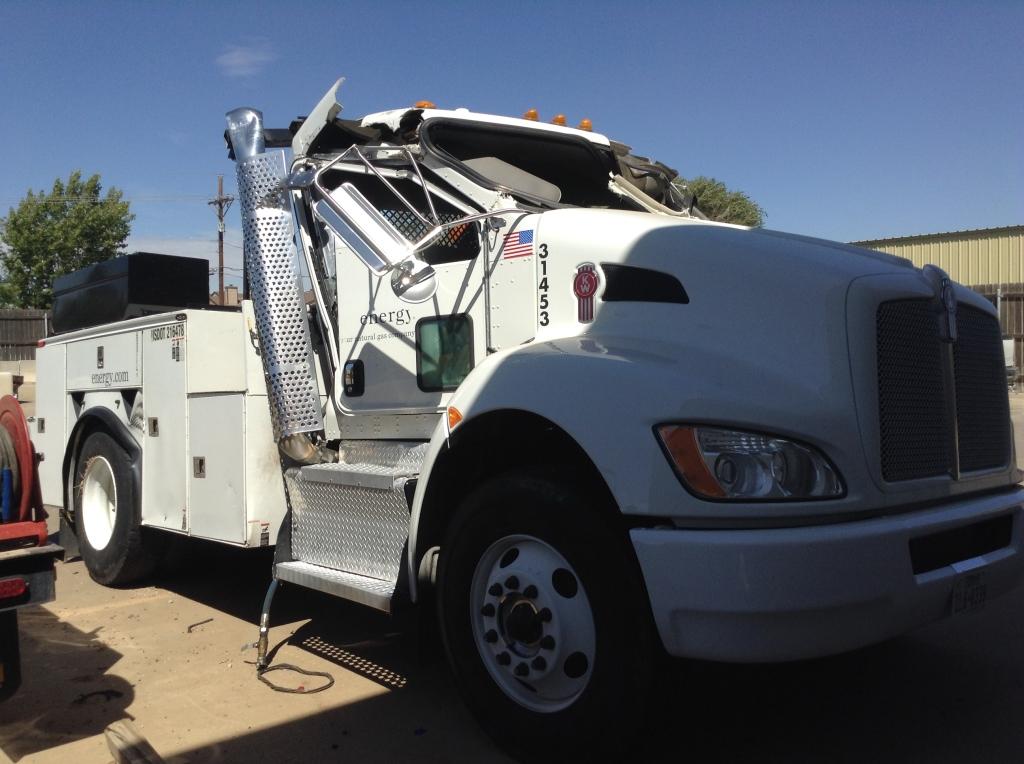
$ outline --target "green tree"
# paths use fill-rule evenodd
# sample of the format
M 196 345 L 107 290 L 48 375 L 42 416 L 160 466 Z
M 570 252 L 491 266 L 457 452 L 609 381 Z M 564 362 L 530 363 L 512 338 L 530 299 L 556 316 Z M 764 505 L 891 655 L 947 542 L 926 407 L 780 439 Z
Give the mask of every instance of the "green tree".
M 697 207 L 709 218 L 716 221 L 756 227 L 762 226 L 766 217 L 765 211 L 744 192 L 729 190 L 722 182 L 710 177 L 700 176 L 689 181 L 679 177 L 672 182 L 689 190 L 695 197 Z
M 4 280 L 0 287 L 0 301 L 9 306 L 32 308 L 50 308 L 52 301 L 52 287 L 54 278 L 77 269 L 121 255 L 134 217 L 120 190 L 112 187 L 102 197 L 100 178 L 97 173 L 83 181 L 81 172 L 75 170 L 65 182 L 58 178 L 49 193 L 29 191 L 16 208 L 11 208 L 6 218 L 0 219 L 0 259 Z

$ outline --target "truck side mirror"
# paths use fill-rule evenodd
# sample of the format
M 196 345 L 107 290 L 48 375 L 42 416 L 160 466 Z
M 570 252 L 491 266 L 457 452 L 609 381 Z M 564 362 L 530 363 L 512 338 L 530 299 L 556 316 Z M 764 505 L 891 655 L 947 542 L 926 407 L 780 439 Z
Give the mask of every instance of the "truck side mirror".
M 392 272 L 391 285 L 396 296 L 408 302 L 421 302 L 430 298 L 436 290 L 435 271 L 413 253 L 413 243 L 406 239 L 351 183 L 344 183 L 313 205 L 316 216 L 341 239 L 356 256 L 378 277 Z

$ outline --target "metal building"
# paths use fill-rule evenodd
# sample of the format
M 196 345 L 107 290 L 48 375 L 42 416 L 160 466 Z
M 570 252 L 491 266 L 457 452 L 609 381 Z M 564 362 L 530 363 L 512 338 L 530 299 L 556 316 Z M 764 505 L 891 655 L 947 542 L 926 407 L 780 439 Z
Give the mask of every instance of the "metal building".
M 1000 319 L 1004 335 L 1014 339 L 1016 367 L 1020 370 L 1024 362 L 1024 256 L 1024 225 L 980 229 L 851 242 L 856 245 L 886 252 L 909 259 L 918 267 L 933 263 L 946 271 L 950 277 L 984 295 L 999 307 Z

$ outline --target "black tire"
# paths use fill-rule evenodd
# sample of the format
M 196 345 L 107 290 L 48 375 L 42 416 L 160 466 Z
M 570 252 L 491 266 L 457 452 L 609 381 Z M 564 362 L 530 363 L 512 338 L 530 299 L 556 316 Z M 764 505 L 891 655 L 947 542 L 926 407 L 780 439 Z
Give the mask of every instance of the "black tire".
M 149 575 L 160 560 L 160 544 L 150 531 L 142 528 L 139 510 L 140 487 L 136 483 L 129 456 L 117 442 L 105 432 L 97 431 L 88 436 L 81 448 L 77 459 L 74 492 L 75 527 L 82 557 L 92 579 L 105 586 L 119 586 L 132 583 Z M 97 550 L 90 541 L 82 507 L 85 475 L 93 459 L 103 459 L 109 465 L 115 488 L 115 506 L 114 519 L 109 541 Z
M 450 525 L 439 559 L 438 615 L 446 652 L 458 685 L 466 701 L 486 731 L 502 747 L 525 760 L 607 758 L 628 752 L 643 721 L 659 654 L 648 601 L 635 558 L 625 534 L 602 521 L 601 513 L 586 493 L 548 476 L 528 474 L 503 476 L 482 485 L 465 500 Z M 474 638 L 472 620 L 482 608 L 471 600 L 472 581 L 478 564 L 498 540 L 520 535 L 538 538 L 569 562 L 590 604 L 595 637 L 592 670 L 585 686 L 566 708 L 534 711 L 514 699 L 492 678 Z

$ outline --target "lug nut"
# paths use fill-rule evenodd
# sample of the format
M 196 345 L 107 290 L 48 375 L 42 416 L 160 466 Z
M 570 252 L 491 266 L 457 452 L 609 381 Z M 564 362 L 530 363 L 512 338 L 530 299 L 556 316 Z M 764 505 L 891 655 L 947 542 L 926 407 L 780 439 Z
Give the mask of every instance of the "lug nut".
M 510 665 L 511 661 L 510 655 L 506 652 L 501 652 L 495 657 L 499 665 L 506 666 Z
M 549 608 L 544 608 L 537 612 L 537 618 L 542 622 L 550 622 L 552 618 L 552 614 Z
M 523 593 L 527 598 L 533 599 L 538 596 L 538 592 L 537 587 L 531 584 L 526 587 L 523 591 Z
M 491 629 L 486 632 L 484 636 L 485 641 L 489 643 L 494 643 L 498 640 L 498 635 L 495 630 Z
M 532 660 L 531 664 L 532 668 L 538 671 L 542 671 L 546 669 L 547 664 L 545 659 L 541 656 L 537 656 Z
M 481 609 L 481 614 L 486 617 L 493 617 L 495 613 L 495 609 L 492 604 L 488 603 Z
M 517 590 L 519 587 L 519 579 L 515 576 L 510 576 L 505 583 L 506 587 L 511 590 Z
M 545 635 L 539 642 L 540 647 L 544 649 L 550 650 L 554 649 L 555 645 L 555 639 L 550 635 Z
M 492 596 L 498 597 L 502 595 L 503 591 L 502 587 L 499 583 L 495 583 L 489 588 L 488 593 Z
M 529 668 L 525 662 L 521 662 L 515 667 L 514 672 L 516 676 L 524 677 L 529 674 Z

